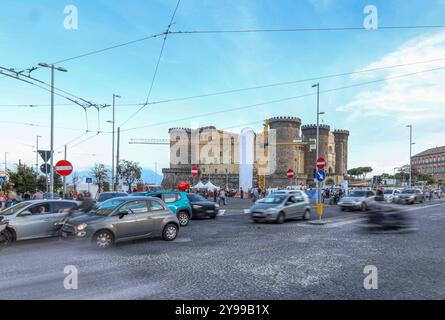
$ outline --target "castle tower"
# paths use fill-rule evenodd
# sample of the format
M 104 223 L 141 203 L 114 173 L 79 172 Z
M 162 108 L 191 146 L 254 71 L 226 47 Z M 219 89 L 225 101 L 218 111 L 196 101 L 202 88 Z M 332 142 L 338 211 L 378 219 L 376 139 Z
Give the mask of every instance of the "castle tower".
M 275 130 L 276 138 L 276 169 L 275 174 L 286 180 L 286 172 L 291 169 L 298 173 L 299 172 L 303 173 L 302 168 L 298 168 L 298 163 L 303 161 L 304 159 L 299 160 L 300 154 L 297 147 L 279 143 L 289 143 L 296 139 L 300 139 L 300 133 L 301 119 L 296 117 L 275 117 L 270 119 L 269 120 L 269 124 L 270 130 Z
M 348 145 L 349 131 L 345 130 L 336 130 L 333 132 L 335 139 L 335 144 L 336 162 L 335 171 L 336 175 L 340 176 L 344 176 L 347 174 L 348 152 Z
M 170 168 L 191 168 L 191 128 L 169 128 L 170 142 Z M 180 158 L 186 161 L 177 161 L 174 159 L 179 159 Z M 187 152 L 186 155 L 180 153 L 182 152 Z M 177 145 L 179 142 L 181 146 Z
M 322 158 L 328 159 L 329 152 L 328 148 L 329 144 L 330 130 L 330 126 L 322 124 L 319 127 L 319 157 L 324 157 Z M 309 177 L 313 177 L 313 171 L 316 167 L 316 149 L 308 147 L 306 150 L 305 157 L 305 172 Z M 302 134 L 304 142 L 312 142 L 316 146 L 317 129 L 316 125 L 311 124 L 302 126 Z

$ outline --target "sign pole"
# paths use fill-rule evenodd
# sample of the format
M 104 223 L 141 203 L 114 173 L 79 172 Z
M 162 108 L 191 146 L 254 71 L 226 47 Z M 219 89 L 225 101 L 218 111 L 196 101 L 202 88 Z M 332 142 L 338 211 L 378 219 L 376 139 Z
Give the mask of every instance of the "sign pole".
M 67 198 L 66 197 L 67 190 L 66 181 L 66 176 L 64 176 L 63 179 L 63 199 Z M 68 159 L 67 158 L 67 146 L 65 143 L 64 150 L 64 160 Z

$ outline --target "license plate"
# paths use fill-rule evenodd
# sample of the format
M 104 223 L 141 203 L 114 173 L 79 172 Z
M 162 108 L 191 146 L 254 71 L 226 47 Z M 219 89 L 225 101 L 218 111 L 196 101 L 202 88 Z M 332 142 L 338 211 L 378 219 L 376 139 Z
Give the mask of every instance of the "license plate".
M 205 212 L 210 213 L 214 213 L 214 210 L 208 210 Z
M 257 217 L 261 217 L 264 215 L 260 213 L 256 213 L 254 214 L 253 215 L 253 216 Z

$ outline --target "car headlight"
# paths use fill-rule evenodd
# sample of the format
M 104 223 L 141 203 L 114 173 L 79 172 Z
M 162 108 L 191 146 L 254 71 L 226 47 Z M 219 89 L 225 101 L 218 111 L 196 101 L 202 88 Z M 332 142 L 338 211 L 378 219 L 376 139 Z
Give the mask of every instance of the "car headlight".
M 86 229 L 87 225 L 86 223 L 83 223 L 79 224 L 77 227 L 76 225 L 76 230 L 78 231 L 82 231 Z
M 215 204 L 215 209 L 219 209 L 220 208 L 219 204 Z

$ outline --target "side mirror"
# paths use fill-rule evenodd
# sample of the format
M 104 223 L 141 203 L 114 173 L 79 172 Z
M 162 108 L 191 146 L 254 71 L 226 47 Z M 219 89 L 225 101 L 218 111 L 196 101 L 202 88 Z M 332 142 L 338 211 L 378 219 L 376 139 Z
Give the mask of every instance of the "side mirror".
M 28 211 L 24 211 L 21 213 L 20 214 L 21 217 L 31 216 L 33 214 L 31 212 L 27 210 Z
M 125 216 L 129 214 L 129 211 L 124 209 L 124 210 L 119 211 L 118 215 L 119 217 L 119 219 L 121 219 Z

